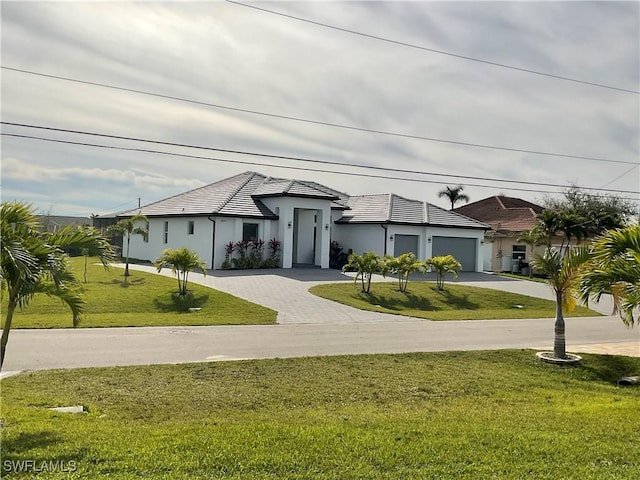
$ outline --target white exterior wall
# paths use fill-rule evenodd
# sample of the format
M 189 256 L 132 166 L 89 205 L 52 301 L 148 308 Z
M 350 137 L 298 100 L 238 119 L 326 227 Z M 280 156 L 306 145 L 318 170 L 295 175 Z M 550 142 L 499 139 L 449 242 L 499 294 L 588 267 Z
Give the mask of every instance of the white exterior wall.
M 445 237 L 451 237 L 472 238 L 476 239 L 476 266 L 475 271 L 479 272 L 483 272 L 483 262 L 484 230 L 437 227 L 427 227 L 427 233 L 426 256 L 428 258 L 432 256 L 432 243 L 428 240 L 434 236 Z
M 423 260 L 427 258 L 426 249 L 426 236 L 427 228 L 423 226 L 388 225 L 387 246 L 387 254 L 394 255 L 394 240 L 391 239 L 397 235 L 414 235 L 418 236 L 418 249 L 417 256 L 419 260 Z
M 340 242 L 345 253 L 352 249 L 355 254 L 362 254 L 366 252 L 373 251 L 380 255 L 384 255 L 385 241 L 385 230 L 378 224 L 333 224 L 332 239 Z
M 130 257 L 153 262 L 165 248 L 178 248 L 185 247 L 196 252 L 207 264 L 209 269 L 211 265 L 211 241 L 213 233 L 213 224 L 205 217 L 171 217 L 167 218 L 150 218 L 148 242 L 144 242 L 143 238 L 139 235 L 132 236 L 130 246 Z M 168 221 L 168 242 L 164 243 L 164 221 Z M 188 235 L 188 221 L 194 221 L 194 234 Z M 122 254 L 126 254 L 126 243 Z
M 296 228 L 294 215 L 295 209 L 314 210 L 317 215 L 318 235 L 316 242 L 316 254 L 315 263 L 323 268 L 329 268 L 329 256 L 330 230 L 324 227 L 329 221 L 331 213 L 330 200 L 289 197 L 273 197 L 260 199 L 267 207 L 278 214 L 279 218 L 276 237 L 281 241 L 281 267 L 286 268 L 291 268 L 294 261 L 294 229 Z M 310 235 L 314 234 L 311 230 Z

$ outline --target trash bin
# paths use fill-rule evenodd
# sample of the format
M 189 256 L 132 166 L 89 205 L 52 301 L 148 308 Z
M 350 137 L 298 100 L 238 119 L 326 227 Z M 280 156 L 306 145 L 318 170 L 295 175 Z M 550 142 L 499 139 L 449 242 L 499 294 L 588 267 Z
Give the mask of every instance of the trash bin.
M 519 273 L 519 264 L 520 266 L 519 260 L 515 259 L 517 260 L 513 260 L 512 263 L 511 273 L 515 274 Z

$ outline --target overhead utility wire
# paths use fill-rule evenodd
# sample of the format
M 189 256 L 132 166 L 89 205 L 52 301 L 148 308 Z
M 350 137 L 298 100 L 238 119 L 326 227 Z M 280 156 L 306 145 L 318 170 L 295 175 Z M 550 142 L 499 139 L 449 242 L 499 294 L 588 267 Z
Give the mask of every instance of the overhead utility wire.
M 415 178 L 411 178 L 383 175 L 377 175 L 362 173 L 340 171 L 325 169 L 315 169 L 304 167 L 267 163 L 226 159 L 161 151 L 157 150 L 129 147 L 123 147 L 111 145 L 104 145 L 85 142 L 80 142 L 25 135 L 5 133 L 1 133 L 0 135 L 10 137 L 39 140 L 49 142 L 92 147 L 163 155 L 228 163 L 272 167 L 295 170 L 370 178 L 407 181 L 420 183 L 437 184 L 441 185 L 447 182 Z M 515 187 L 500 187 L 507 190 L 518 191 L 542 193 L 563 193 L 559 191 L 547 191 L 536 189 L 530 189 Z M 487 188 L 496 188 L 496 186 L 470 183 L 461 183 L 461 185 L 472 187 Z M 612 190 L 616 192 L 635 194 L 639 192 Z M 627 198 L 630 200 L 637 200 L 633 198 Z
M 430 172 L 366 165 L 333 161 L 281 155 L 269 154 L 204 146 L 138 138 L 91 132 L 35 125 L 1 121 L 0 124 L 5 125 L 84 135 L 113 139 L 131 141 L 161 145 L 215 151 L 225 153 L 263 157 L 268 158 L 292 160 L 296 161 L 366 169 L 398 173 L 414 174 L 445 177 L 470 180 L 487 181 L 499 183 L 505 183 L 531 185 L 550 187 L 568 188 L 568 185 L 494 178 Z M 634 193 L 640 193 L 633 191 L 612 190 L 611 189 L 583 187 L 590 190 L 611 192 Z
M 198 105 L 263 116 L 326 126 L 337 128 L 398 137 L 415 139 L 469 147 L 524 153 L 547 156 L 577 159 L 584 160 L 628 164 L 635 164 L 635 162 L 617 160 L 540 151 L 513 148 L 449 140 L 423 136 L 399 133 L 333 123 L 290 116 L 233 107 L 173 96 L 95 82 L 82 80 L 9 67 L 0 65 L 0 68 L 11 71 L 94 86 L 178 101 Z
M 632 90 L 563 76 L 515 66 L 449 52 L 426 47 L 401 41 L 391 39 L 336 26 L 268 9 L 231 0 L 225 0 L 229 3 L 261 11 L 267 13 L 280 16 L 315 25 L 372 39 L 385 42 L 439 54 L 499 67 L 523 72 L 562 80 L 577 83 L 639 95 L 640 91 Z

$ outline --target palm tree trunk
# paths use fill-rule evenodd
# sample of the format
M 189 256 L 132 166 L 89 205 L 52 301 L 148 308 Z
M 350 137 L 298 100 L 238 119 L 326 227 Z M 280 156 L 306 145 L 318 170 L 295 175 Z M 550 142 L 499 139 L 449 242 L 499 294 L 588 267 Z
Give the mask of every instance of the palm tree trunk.
M 562 307 L 563 301 L 562 292 L 556 292 L 556 317 L 554 327 L 554 356 L 557 358 L 566 358 L 565 324 L 563 316 Z
M 130 275 L 129 272 L 129 253 L 130 239 L 130 235 L 127 235 L 127 247 L 126 254 L 125 271 L 124 276 L 127 277 Z
M 10 299 L 8 304 L 7 309 L 4 326 L 3 325 L 2 335 L 0 339 L 0 371 L 2 370 L 10 331 L 14 312 L 17 306 L 15 300 Z

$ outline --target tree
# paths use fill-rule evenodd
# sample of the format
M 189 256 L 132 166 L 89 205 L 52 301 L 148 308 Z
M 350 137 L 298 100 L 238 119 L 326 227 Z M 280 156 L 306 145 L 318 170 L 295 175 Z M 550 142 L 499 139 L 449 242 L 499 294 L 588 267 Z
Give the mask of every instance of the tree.
M 373 273 L 374 274 L 383 271 L 384 263 L 375 252 L 367 252 L 362 255 L 353 254 L 349 255 L 347 263 L 343 268 L 343 271 L 351 271 L 355 270 L 357 274 L 354 280 L 355 281 L 360 278 L 363 293 L 369 293 Z
M 566 358 L 565 322 L 562 311 L 569 312 L 575 307 L 575 289 L 579 280 L 581 272 L 589 258 L 590 252 L 588 247 L 581 246 L 570 249 L 563 255 L 559 249 L 553 248 L 546 248 L 544 255 L 536 255 L 533 263 L 535 268 L 548 276 L 547 282 L 554 291 L 556 298 L 556 314 L 554 326 L 554 357 L 559 358 Z
M 184 247 L 177 249 L 165 249 L 155 261 L 154 264 L 159 273 L 164 268 L 170 267 L 173 273 L 177 275 L 179 296 L 183 296 L 187 294 L 187 285 L 189 272 L 195 270 L 200 270 L 206 277 L 206 263 L 195 252 Z
M 125 272 L 124 274 L 125 278 L 129 276 L 129 254 L 131 235 L 141 235 L 146 242 L 148 235 L 148 220 L 146 216 L 141 214 L 136 214 L 129 218 L 123 219 L 119 221 L 114 225 L 110 226 L 107 231 L 110 235 L 119 234 L 126 238 Z M 144 226 L 137 226 L 135 225 L 140 222 L 144 222 Z
M 411 252 L 395 257 L 388 256 L 383 260 L 386 262 L 387 270 L 389 270 L 393 273 L 398 275 L 398 283 L 399 291 L 406 294 L 409 276 L 413 272 L 417 271 L 423 267 L 423 262 L 417 261 L 415 254 Z
M 625 228 L 610 230 L 595 240 L 592 246 L 592 255 L 585 271 L 581 278 L 579 288 L 581 298 L 586 304 L 593 295 L 598 302 L 603 294 L 611 294 L 614 302 L 614 314 L 618 312 L 626 325 L 633 326 L 636 321 L 640 324 L 640 317 L 634 318 L 634 312 L 640 305 L 640 225 L 634 225 Z
M 469 202 L 469 196 L 463 193 L 464 187 L 460 185 L 453 187 L 448 186 L 438 193 L 438 198 L 447 197 L 451 203 L 451 209 L 453 209 L 456 203 L 463 201 L 465 202 Z
M 452 255 L 446 255 L 444 256 L 438 256 L 425 260 L 424 264 L 425 270 L 430 268 L 436 271 L 437 277 L 436 281 L 438 290 L 443 291 L 444 289 L 444 282 L 446 273 L 451 273 L 455 279 L 458 275 L 458 271 L 463 267 Z
M 78 325 L 84 311 L 85 302 L 79 289 L 79 283 L 71 269 L 65 249 L 88 249 L 98 253 L 105 268 L 114 258 L 114 250 L 106 238 L 93 228 L 64 227 L 53 233 L 44 231 L 31 206 L 22 203 L 2 202 L 0 213 L 1 234 L 2 242 L 0 257 L 1 292 L 8 295 L 7 305 L 0 345 L 0 370 L 4 361 L 9 335 L 15 310 L 27 306 L 34 294 L 43 293 L 60 298 L 71 310 L 74 327 Z
M 536 225 L 531 229 L 527 231 L 522 232 L 517 238 L 517 242 L 526 244 L 531 247 L 531 254 L 530 258 L 533 258 L 534 254 L 534 250 L 535 246 L 543 245 L 548 242 L 546 235 L 543 233 L 538 225 Z M 529 271 L 529 277 L 532 277 L 532 269 L 530 266 Z
M 545 209 L 538 217 L 539 224 L 543 232 L 550 238 L 560 232 L 566 237 L 567 247 L 572 238 L 579 240 L 594 237 L 603 233 L 607 230 L 624 227 L 636 212 L 633 204 L 618 197 L 607 195 L 594 195 L 586 193 L 575 185 L 566 190 L 561 198 L 546 197 L 543 202 Z

